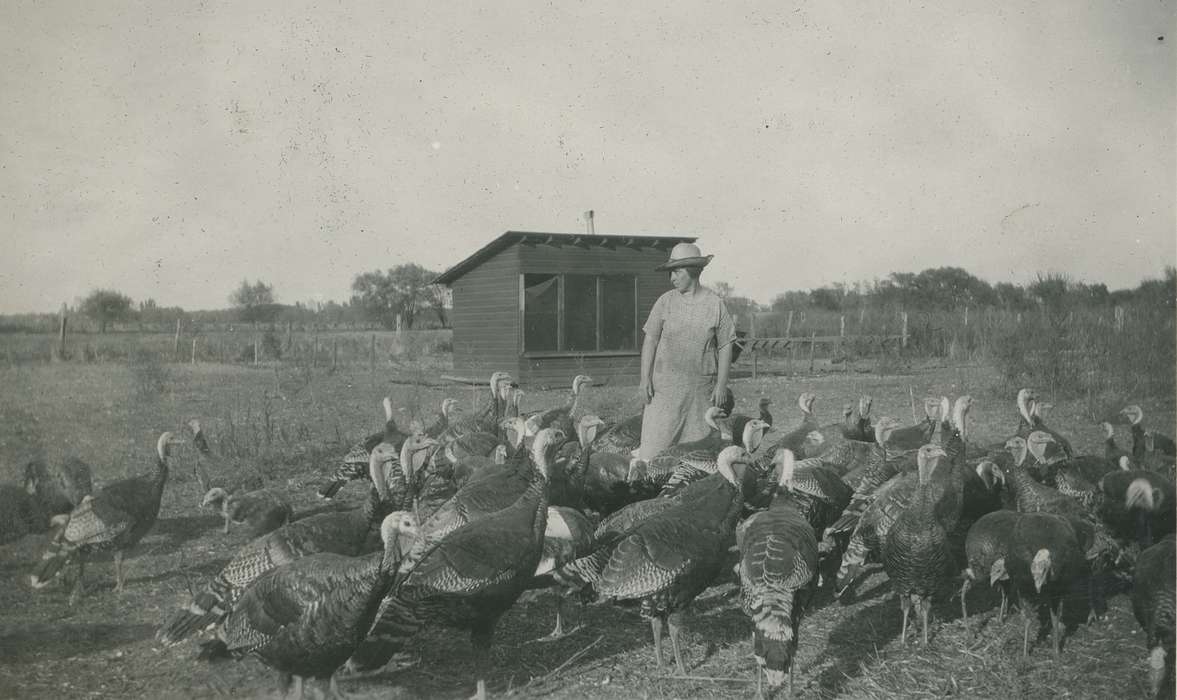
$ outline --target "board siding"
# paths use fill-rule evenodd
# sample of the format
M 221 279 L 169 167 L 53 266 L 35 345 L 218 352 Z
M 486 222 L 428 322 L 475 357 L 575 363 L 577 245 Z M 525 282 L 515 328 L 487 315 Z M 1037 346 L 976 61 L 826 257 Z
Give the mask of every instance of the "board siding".
M 454 372 L 459 375 L 480 378 L 500 369 L 515 373 L 518 361 L 517 341 L 519 321 L 517 310 L 517 284 L 519 265 L 517 250 L 512 246 L 498 252 L 453 283 L 453 309 L 452 314 Z

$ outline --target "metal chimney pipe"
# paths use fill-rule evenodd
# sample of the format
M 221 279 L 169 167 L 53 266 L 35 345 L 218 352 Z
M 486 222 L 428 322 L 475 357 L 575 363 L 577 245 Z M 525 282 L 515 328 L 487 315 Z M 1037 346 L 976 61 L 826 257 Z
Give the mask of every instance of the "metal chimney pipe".
M 594 216 L 593 210 L 589 210 L 584 213 L 586 224 L 586 231 L 588 235 L 595 235 Z

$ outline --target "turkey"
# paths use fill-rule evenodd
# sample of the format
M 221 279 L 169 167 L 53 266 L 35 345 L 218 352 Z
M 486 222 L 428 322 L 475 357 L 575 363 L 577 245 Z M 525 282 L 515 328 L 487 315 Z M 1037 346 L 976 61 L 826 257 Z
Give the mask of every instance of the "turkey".
M 1115 536 L 1122 541 L 1135 541 L 1143 548 L 1151 546 L 1155 540 L 1175 531 L 1177 515 L 1174 484 L 1164 477 L 1153 472 L 1141 470 L 1117 470 L 1107 474 L 1098 482 L 1101 496 L 1099 514 Z
M 1111 422 L 1107 421 L 1102 421 L 1100 426 L 1104 433 L 1105 437 L 1104 442 L 1105 446 L 1104 451 L 1104 456 L 1106 460 L 1114 464 L 1118 464 L 1121 457 L 1126 456 L 1131 456 L 1130 452 L 1124 450 L 1117 445 L 1115 438 L 1115 429 Z
M 1068 459 L 1073 459 L 1075 456 L 1075 452 L 1069 441 L 1058 432 L 1046 426 L 1044 416 L 1045 412 L 1054 406 L 1052 404 L 1041 402 L 1031 398 L 1030 403 L 1030 413 L 1033 430 L 1045 432 L 1053 437 Z
M 768 510 L 755 514 L 742 523 L 736 531 L 740 557 L 738 568 L 741 590 L 741 607 L 754 623 L 753 653 L 771 689 L 783 685 L 787 674 L 792 694 L 793 659 L 798 643 L 798 629 L 801 615 L 813 593 L 817 577 L 818 547 L 813 528 L 799 509 L 793 496 L 794 454 L 787 449 L 781 451 L 778 490 Z
M 668 623 L 677 668 L 682 675 L 686 674 L 680 647 L 681 611 L 718 576 L 726 551 L 732 546 L 735 524 L 743 506 L 742 487 L 744 475 L 736 472 L 736 465 L 741 465 L 740 472 L 750 465 L 751 458 L 743 448 L 732 445 L 719 452 L 717 469 L 720 479 L 706 479 L 695 483 L 691 498 L 643 520 L 621 538 L 609 551 L 608 559 L 595 586 L 597 593 L 605 599 L 640 601 L 641 616 L 652 621 L 656 663 L 662 666 L 661 637 L 663 623 Z
M 0 484 L 0 545 L 15 541 L 28 534 L 44 532 L 48 524 L 49 517 L 37 499 L 25 490 L 13 484 Z
M 976 521 L 969 530 L 965 542 L 965 553 L 968 567 L 964 570 L 962 586 L 960 590 L 962 618 L 967 626 L 968 616 L 966 597 L 967 592 L 978 579 L 988 581 L 991 587 L 1000 584 L 1001 600 L 999 615 L 999 621 L 1004 620 L 1008 602 L 1008 576 L 1005 571 L 1005 562 L 1006 550 L 1014 525 L 1020 516 L 1016 511 L 998 510 L 985 515 Z
M 86 561 L 93 551 L 114 550 L 116 592 L 122 592 L 125 582 L 122 561 L 125 553 L 133 548 L 154 525 L 158 517 L 163 490 L 168 478 L 168 459 L 170 447 L 180 442 L 171 432 L 164 432 L 158 439 L 156 447 L 157 458 L 154 473 L 125 479 L 108 484 L 93 495 L 83 498 L 82 502 L 68 514 L 58 517 L 66 522 L 55 531 L 38 571 L 31 576 L 30 583 L 35 588 L 44 588 L 70 561 L 77 560 L 77 576 L 68 601 L 71 606 L 76 603 L 83 591 L 83 574 Z
M 894 429 L 891 434 L 889 443 L 892 449 L 898 452 L 916 450 L 922 446 L 931 442 L 939 421 L 948 419 L 947 412 L 941 410 L 941 403 L 940 399 L 929 397 L 924 399 L 925 420 L 910 426 Z
M 997 463 L 1004 475 L 1004 486 L 1008 489 L 1012 506 L 1018 511 L 1024 513 L 1045 513 L 1063 516 L 1082 531 L 1082 539 L 1086 543 L 1085 556 L 1092 571 L 1098 575 L 1089 577 L 1092 615 L 1098 615 L 1097 611 L 1104 608 L 1099 573 L 1120 559 L 1121 548 L 1112 534 L 1099 518 L 1076 500 L 1034 480 L 1023 463 L 1016 459 L 1002 460 Z M 1016 436 L 1008 441 L 1011 451 L 1019 454 L 1026 451 L 1026 444 L 1045 445 L 1052 443 L 1054 438 L 1040 431 L 1034 431 L 1027 442 Z
M 36 496 L 45 512 L 52 516 L 68 513 L 81 503 L 84 497 L 91 495 L 93 488 L 91 467 L 79 459 L 71 457 L 52 469 L 40 460 L 34 460 L 25 465 L 24 484 L 28 494 Z
M 439 442 L 445 445 L 470 433 L 489 433 L 493 435 L 498 428 L 501 420 L 506 416 L 506 403 L 510 397 L 511 387 L 511 377 L 507 372 L 497 371 L 492 373 L 489 383 L 490 396 L 483 408 L 468 416 L 462 415 L 458 404 L 453 404 L 447 418 L 447 425 L 438 437 Z
M 496 623 L 531 582 L 543 556 L 544 537 L 547 527 L 547 448 L 564 438 L 557 429 L 546 428 L 535 437 L 544 458 L 535 460 L 526 489 L 508 506 L 444 533 L 438 527 L 431 536 L 422 531 L 421 538 L 430 538 L 433 542 L 423 549 L 416 544 L 400 565 L 396 584 L 381 603 L 380 612 L 364 640 L 347 663 L 352 670 L 372 670 L 383 666 L 416 632 L 427 618 L 435 618 L 469 630 L 479 664 L 485 669 Z M 445 507 L 430 520 L 444 519 Z
M 1010 532 L 1004 563 L 1012 587 L 1019 594 L 1021 611 L 1024 619 L 1023 657 L 1028 656 L 1030 627 L 1039 607 L 1045 605 L 1049 608 L 1054 654 L 1058 655 L 1061 643 L 1063 599 L 1072 581 L 1084 575 L 1087 569 L 1084 554 L 1087 544 L 1071 519 L 1048 513 L 1021 513 Z
M 768 397 L 761 397 L 758 402 L 758 414 L 755 418 L 767 425 L 770 430 L 774 421 L 769 408 L 772 402 Z M 741 414 L 729 414 L 729 421 L 731 425 L 732 435 L 737 436 L 744 434 L 744 426 L 754 418 Z
M 640 445 L 642 428 L 643 414 L 639 413 L 607 427 L 597 438 L 593 445 L 594 452 L 601 453 L 608 453 L 621 455 L 628 459 L 634 451 L 638 449 Z
M 1148 655 L 1148 673 L 1149 685 L 1152 696 L 1157 699 L 1174 697 L 1174 656 L 1176 619 L 1175 614 L 1175 592 L 1177 541 L 1172 533 L 1141 553 L 1136 561 L 1132 601 L 1134 615 L 1145 632 Z
M 767 454 L 770 459 L 774 459 L 777 452 L 782 449 L 789 449 L 796 455 L 813 456 L 808 452 L 820 450 L 820 446 L 828 442 L 829 438 L 822 433 L 822 428 L 813 414 L 813 407 L 817 397 L 812 392 L 804 392 L 798 396 L 798 406 L 802 413 L 802 421 L 768 448 Z M 810 451 L 806 449 L 809 443 L 817 443 Z
M 293 514 L 291 506 L 272 491 L 264 490 L 230 494 L 224 488 L 214 487 L 207 492 L 202 500 L 201 507 L 217 509 L 224 519 L 223 534 L 229 534 L 231 524 L 245 525 L 252 537 L 263 535 L 289 522 Z
M 713 430 L 712 434 L 698 440 L 676 444 L 665 449 L 645 463 L 639 463 L 637 467 L 642 479 L 660 487 L 669 479 L 684 459 L 698 459 L 703 460 L 714 459 L 722 449 L 732 444 L 732 435 L 728 423 L 722 419 L 722 410 L 713 406 L 705 411 L 704 420 Z
M 293 682 L 301 698 L 306 679 L 329 680 L 328 698 L 341 698 L 334 675 L 366 635 L 382 598 L 391 584 L 409 538 L 416 532 L 412 514 L 397 511 L 385 516 L 380 527 L 384 550 L 361 557 L 353 557 L 332 553 L 313 554 L 272 569 L 259 576 L 244 592 L 218 632 L 218 637 L 229 654 L 237 658 L 250 654 L 279 673 L 279 684 L 285 694 Z
M 1027 438 L 1034 429 L 1034 420 L 1031 414 L 1031 403 L 1034 398 L 1033 392 L 1027 388 L 1020 388 L 1016 396 L 1016 403 L 1019 419 L 1017 427 L 1014 433 L 1015 437 Z
M 677 467 L 659 493 L 660 496 L 669 496 L 685 486 L 706 476 L 715 473 L 718 467 L 718 455 L 696 451 L 681 456 Z M 753 419 L 744 424 L 743 434 L 737 445 L 743 447 L 750 455 L 756 451 L 770 426 L 758 419 Z
M 555 627 L 550 634 L 536 641 L 555 641 L 574 633 L 580 629 L 580 624 L 567 631 L 564 627 L 564 603 L 566 596 L 581 589 L 580 585 L 568 585 L 553 575 L 555 571 L 592 551 L 594 541 L 593 536 L 596 525 L 594 519 L 573 508 L 561 506 L 549 506 L 543 544 L 543 554 L 529 588 L 554 588 L 556 613 Z
M 837 574 L 836 595 L 841 598 L 859 576 L 869 557 L 881 555 L 888 533 L 900 514 L 909 507 L 918 488 L 918 470 L 922 464 L 925 468 L 935 460 L 946 456 L 946 452 L 938 444 L 928 444 L 917 450 L 917 473 L 905 473 L 889 480 L 877 491 L 874 500 L 863 513 L 854 529 L 846 548 Z
M 419 535 L 409 559 L 415 561 L 450 533 L 466 525 L 484 518 L 510 507 L 519 499 L 535 488 L 536 474 L 542 473 L 546 494 L 553 451 L 564 441 L 564 434 L 556 428 L 544 428 L 537 434 L 529 454 L 495 467 L 489 467 L 475 472 L 454 495 L 419 525 Z
M 873 398 L 868 395 L 862 395 L 859 400 L 857 408 L 858 412 L 858 419 L 852 419 L 854 408 L 848 403 L 843 413 L 845 421 L 842 431 L 843 438 L 850 440 L 872 442 L 875 438 L 874 430 L 871 424 L 869 415 L 873 404 Z
M 913 605 L 921 621 L 923 645 L 928 645 L 928 619 L 931 607 L 931 598 L 950 569 L 952 556 L 949 550 L 948 533 L 951 529 L 944 521 L 940 508 L 942 504 L 939 491 L 933 487 L 931 478 L 939 463 L 938 459 L 923 459 L 918 466 L 918 486 L 909 505 L 898 514 L 883 540 L 883 565 L 899 599 L 902 612 L 901 644 L 906 644 L 906 631 L 909 614 Z M 950 465 L 944 464 L 941 469 L 951 469 Z
M 584 386 L 591 385 L 593 379 L 586 375 L 577 375 L 573 380 L 570 392 L 564 405 L 531 415 L 526 419 L 527 433 L 533 435 L 543 428 L 556 427 L 562 430 L 566 435 L 571 436 L 575 434 L 575 422 L 578 418 L 577 411 Z
M 423 429 L 424 434 L 432 438 L 437 439 L 445 430 L 448 427 L 450 416 L 458 410 L 458 400 L 450 397 L 442 398 L 439 412 L 433 423 Z
M 1135 404 L 1127 406 L 1121 410 L 1119 415 L 1130 424 L 1133 441 L 1132 455 L 1139 460 L 1146 452 L 1144 440 L 1147 431 L 1143 427 L 1144 412 L 1140 406 Z M 1152 432 L 1155 450 L 1170 457 L 1177 456 L 1177 448 L 1172 438 L 1162 434 Z
M 371 434 L 351 447 L 344 457 L 341 464 L 333 473 L 326 484 L 319 489 L 318 496 L 325 499 L 332 499 L 349 480 L 367 479 L 369 458 L 372 449 L 378 444 L 383 442 L 391 444 L 398 450 L 407 436 L 399 428 L 394 420 L 391 397 L 384 397 L 382 404 L 386 420 L 383 431 Z
M 190 602 L 172 615 L 157 633 L 157 639 L 165 645 L 177 644 L 195 633 L 222 622 L 249 585 L 265 572 L 308 555 L 327 552 L 347 556 L 357 556 L 370 549 L 373 531 L 377 531 L 384 516 L 389 512 L 385 464 L 396 461 L 396 450 L 390 443 L 378 443 L 369 454 L 370 494 L 363 507 L 357 510 L 323 513 L 296 520 L 244 545 L 210 582 Z M 201 655 L 216 656 L 225 650 L 215 642 L 207 645 Z
M 869 458 L 856 482 L 851 500 L 838 520 L 830 526 L 826 536 L 834 536 L 853 532 L 862 515 L 874 500 L 879 489 L 887 482 L 900 473 L 905 463 L 895 460 L 888 460 L 887 447 L 896 424 L 893 419 L 884 416 L 874 425 L 875 443 L 871 448 Z M 848 481 L 854 481 L 848 477 Z

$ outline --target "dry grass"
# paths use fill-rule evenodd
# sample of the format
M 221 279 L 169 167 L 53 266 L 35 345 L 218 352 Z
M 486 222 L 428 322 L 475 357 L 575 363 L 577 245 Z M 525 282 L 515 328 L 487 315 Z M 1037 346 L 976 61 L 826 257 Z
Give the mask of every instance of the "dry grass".
M 314 486 L 349 443 L 381 426 L 379 399 L 388 393 L 398 405 L 436 406 L 442 389 L 403 383 L 430 371 L 406 363 L 398 374 L 344 369 L 330 375 L 322 368 L 302 373 L 212 365 L 170 365 L 162 391 L 142 391 L 132 366 L 65 364 L 0 369 L 6 396 L 0 406 L 0 481 L 14 481 L 26 457 L 77 454 L 92 462 L 98 483 L 150 469 L 155 436 L 193 416 L 204 417 L 219 456 L 212 473 L 229 479 L 247 473 L 286 493 L 301 514 L 325 507 L 314 498 Z M 241 532 L 221 536 L 218 517 L 199 510 L 200 486 L 193 477 L 193 454 L 187 447 L 178 453 L 159 522 L 129 560 L 127 591 L 115 595 L 109 558 L 89 566 L 90 594 L 76 610 L 67 608 L 65 589 L 29 590 L 26 577 L 45 539 L 33 535 L 0 549 L 0 697 L 272 697 L 272 675 L 254 661 L 208 666 L 195 662 L 191 646 L 161 650 L 152 639 L 156 625 L 204 578 L 214 573 L 244 540 Z M 999 627 L 989 592 L 973 594 L 973 630 L 967 633 L 947 592 L 937 603 L 930 649 L 898 645 L 899 611 L 883 575 L 875 572 L 848 605 L 820 596 L 803 620 L 796 683 L 798 697 L 1076 697 L 1141 696 L 1143 688 L 1143 643 L 1122 592 L 1112 598 L 1108 621 L 1088 626 L 1081 603 L 1073 606 L 1063 656 L 1056 662 L 1043 641 L 1035 644 L 1028 662 L 1020 660 L 1021 624 L 1016 614 Z M 550 644 L 525 643 L 548 632 L 553 621 L 552 599 L 545 593 L 530 596 L 503 619 L 493 651 L 495 673 L 487 679 L 492 695 L 564 698 L 751 697 L 754 692 L 749 623 L 730 598 L 731 586 L 714 588 L 698 601 L 688 623 L 685 651 L 690 679 L 675 679 L 653 669 L 649 627 L 631 610 L 604 605 L 585 608 L 582 631 Z M 818 392 L 821 417 L 833 421 L 841 404 L 866 392 L 876 397 L 875 413 L 910 421 L 909 396 L 974 394 L 973 439 L 982 443 L 1001 439 L 1016 423 L 1011 396 L 990 394 L 996 373 L 982 367 L 925 370 L 901 377 L 865 374 L 735 381 L 739 410 L 751 414 L 760 395 L 773 397 L 778 427 L 796 423 L 795 396 L 804 389 Z M 414 650 L 422 663 L 406 670 L 343 680 L 344 689 L 361 697 L 466 697 L 473 691 L 473 668 L 466 636 L 438 628 L 423 633 Z M 1083 401 L 1044 397 L 1057 403 L 1050 420 L 1082 450 L 1099 450 L 1101 437 Z M 639 401 L 630 387 L 590 391 L 586 404 L 608 418 L 637 412 Z M 1152 426 L 1173 426 L 1173 397 L 1144 404 Z M 562 392 L 533 392 L 527 400 L 539 408 L 562 400 Z M 344 493 L 355 502 L 362 490 L 352 485 Z

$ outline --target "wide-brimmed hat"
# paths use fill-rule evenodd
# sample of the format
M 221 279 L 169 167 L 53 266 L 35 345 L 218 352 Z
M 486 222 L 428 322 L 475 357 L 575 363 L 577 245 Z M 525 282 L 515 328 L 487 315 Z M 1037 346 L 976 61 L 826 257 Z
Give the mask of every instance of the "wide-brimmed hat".
M 703 256 L 698 246 L 691 243 L 679 243 L 672 248 L 667 262 L 654 269 L 658 271 L 664 271 L 687 267 L 694 268 L 703 268 L 711 261 L 713 255 Z

